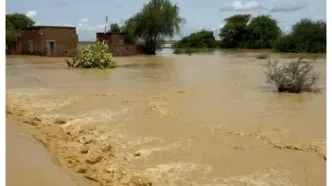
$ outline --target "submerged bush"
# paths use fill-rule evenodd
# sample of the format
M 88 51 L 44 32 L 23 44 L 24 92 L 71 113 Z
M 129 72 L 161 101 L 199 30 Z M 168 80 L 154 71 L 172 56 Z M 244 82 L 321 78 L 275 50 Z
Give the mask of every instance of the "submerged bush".
M 81 49 L 79 49 L 77 56 L 71 58 L 71 60 L 68 58 L 64 59 L 69 67 L 78 68 L 102 68 L 100 69 L 109 68 L 114 68 L 116 65 L 116 61 L 113 57 L 111 53 L 108 53 L 106 46 L 102 43 L 98 42 L 94 45 L 92 45 L 86 46 Z
M 195 50 L 191 48 L 177 48 L 175 49 L 174 49 L 173 53 L 176 54 L 183 54 L 183 53 L 187 54 L 191 54 L 195 52 Z
M 218 43 L 215 38 L 213 32 L 214 31 L 202 30 L 197 32 L 191 33 L 191 34 L 172 44 L 172 48 L 175 49 L 192 48 L 196 49 L 207 48 L 216 48 Z
M 190 55 L 194 53 L 203 53 L 212 52 L 216 50 L 213 48 L 177 48 L 173 50 L 173 53 L 176 54 L 186 54 Z
M 255 57 L 258 59 L 267 59 L 269 57 L 268 54 L 260 54 Z
M 176 48 L 175 50 L 174 48 L 173 54 L 186 54 L 191 55 L 192 53 L 199 52 L 191 48 Z
M 269 61 L 265 66 L 267 70 L 265 72 L 267 80 L 266 82 L 277 86 L 279 92 L 301 93 L 302 92 L 318 92 L 321 90 L 315 86 L 319 77 L 319 73 L 313 71 L 312 61 L 305 61 L 301 58 L 296 61 L 281 65 L 279 65 L 279 61 Z

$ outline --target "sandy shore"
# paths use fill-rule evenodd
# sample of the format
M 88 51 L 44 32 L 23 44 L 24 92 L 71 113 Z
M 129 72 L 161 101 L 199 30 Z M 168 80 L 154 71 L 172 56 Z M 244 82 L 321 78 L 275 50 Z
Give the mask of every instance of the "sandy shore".
M 9 186 L 57 186 L 61 185 L 72 186 L 87 186 L 91 184 L 82 178 L 70 176 L 63 168 L 59 167 L 56 161 L 46 149 L 30 135 L 25 126 L 10 118 L 6 118 L 6 123 L 6 171 L 6 185 Z
M 141 175 L 137 169 L 133 168 L 130 160 L 134 155 L 128 156 L 120 153 L 116 153 L 115 146 L 111 145 L 109 137 L 103 140 L 95 140 L 101 137 L 104 138 L 105 131 L 92 123 L 91 126 L 87 125 L 83 129 L 78 129 L 69 125 L 72 119 L 68 118 L 46 118 L 39 115 L 37 110 L 21 109 L 13 104 L 13 100 L 8 95 L 6 111 L 8 117 L 11 117 L 27 126 L 31 127 L 31 133 L 34 138 L 43 144 L 46 148 L 56 159 L 59 165 L 69 170 L 71 174 L 76 175 L 82 179 L 88 180 L 92 186 L 97 185 L 105 185 L 151 186 L 152 184 L 149 179 Z M 17 157 L 17 159 L 28 159 L 24 153 L 20 152 L 14 153 L 20 155 L 24 154 L 23 157 Z M 39 152 L 24 145 L 27 152 Z M 16 169 L 15 166 L 8 163 L 8 167 L 14 168 L 13 173 Z M 16 145 L 9 145 L 9 139 L 6 146 L 14 146 L 17 150 Z M 20 167 L 20 163 L 16 163 L 16 167 Z M 31 165 L 30 171 L 35 166 Z M 34 157 L 34 153 L 30 156 Z M 7 149 L 8 153 L 11 150 Z M 90 131 L 93 131 L 92 135 Z M 12 184 L 16 186 L 17 184 Z

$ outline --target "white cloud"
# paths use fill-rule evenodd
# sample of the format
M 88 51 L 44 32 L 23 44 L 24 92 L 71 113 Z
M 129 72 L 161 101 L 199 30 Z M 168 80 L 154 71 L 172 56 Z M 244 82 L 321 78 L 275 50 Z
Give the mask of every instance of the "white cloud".
M 77 32 L 79 33 L 92 32 L 92 33 L 104 31 L 105 27 L 105 24 L 92 24 L 87 18 L 83 18 L 79 20 L 78 21 L 76 24 L 66 23 L 56 24 L 54 25 L 61 26 L 69 26 L 76 27 Z
M 102 24 L 96 25 L 88 24 L 88 22 L 84 22 L 86 23 L 79 22 L 76 26 L 77 32 L 81 32 L 92 31 L 96 32 L 100 31 L 104 31 L 105 25 L 106 24 Z
M 55 26 L 62 26 L 75 27 L 75 25 L 74 24 L 66 23 L 62 24 L 58 23 L 52 24 Z
M 224 27 L 224 24 L 220 24 L 218 28 L 220 29 Z
M 241 2 L 243 1 L 237 1 L 233 2 L 231 6 L 222 7 L 220 10 L 223 11 L 249 11 L 256 10 L 262 8 L 262 5 L 259 3 L 255 1 Z
M 308 10 L 311 12 L 316 12 L 317 10 L 313 8 Z
M 32 18 L 36 17 L 37 13 L 36 11 L 28 11 L 26 14 L 27 17 Z
M 300 0 L 302 1 L 292 1 L 280 3 L 279 1 L 271 10 L 270 8 L 270 13 L 274 13 L 281 12 L 283 13 L 288 12 L 294 12 L 303 9 L 307 8 L 309 6 L 309 2 Z
M 74 24 L 66 23 L 65 22 L 64 26 L 75 27 L 75 25 Z
M 235 10 L 250 10 L 258 8 L 261 5 L 258 2 L 254 1 L 249 2 L 245 3 L 244 3 L 240 1 L 237 1 L 233 3 L 233 6 Z
M 99 28 L 105 28 L 106 24 L 101 24 L 96 26 L 97 30 Z
M 91 22 L 86 18 L 82 18 L 79 22 L 84 23 L 86 23 Z

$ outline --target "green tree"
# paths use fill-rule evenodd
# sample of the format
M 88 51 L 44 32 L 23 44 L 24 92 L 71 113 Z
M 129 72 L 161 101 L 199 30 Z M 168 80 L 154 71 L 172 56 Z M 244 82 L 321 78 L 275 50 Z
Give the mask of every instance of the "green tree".
M 15 32 L 14 25 L 8 20 L 6 20 L 6 44 L 9 44 L 13 42 L 15 37 Z
M 293 52 L 297 53 L 297 52 L 320 53 L 326 53 L 326 21 L 315 21 L 308 19 L 303 19 L 298 22 L 292 26 L 292 30 L 290 34 L 285 35 L 278 41 L 275 48 L 281 52 Z
M 273 48 L 277 40 L 280 38 L 281 34 L 281 30 L 278 25 L 276 20 L 271 18 L 267 15 L 261 15 L 252 19 L 247 27 L 248 34 L 247 32 L 246 46 L 247 48 L 256 49 L 269 49 Z
M 152 0 L 143 6 L 142 10 L 136 14 L 126 22 L 134 27 L 133 28 L 134 35 L 138 41 L 142 41 L 143 45 L 143 49 L 149 54 L 155 54 L 156 50 L 160 49 L 162 44 L 165 37 L 172 37 L 180 31 L 180 26 L 184 19 L 179 16 L 179 7 L 168 0 Z
M 226 23 L 223 28 L 220 29 L 220 33 L 219 34 L 221 41 L 221 47 L 224 48 L 241 48 L 245 47 L 245 41 L 248 33 L 247 26 L 248 23 L 251 17 L 251 15 L 247 14 L 237 14 L 239 15 L 234 15 L 225 19 Z
M 23 28 L 30 27 L 35 25 L 35 23 L 32 19 L 28 17 L 24 14 L 20 13 L 15 13 L 11 14 L 7 14 L 6 16 L 6 20 L 10 21 L 13 25 L 15 30 L 17 30 Z
M 135 35 L 135 29 L 134 25 L 135 26 L 133 17 L 125 21 L 124 25 L 122 26 L 120 30 L 125 33 L 126 33 L 125 37 L 125 41 L 126 43 L 135 44 L 137 41 L 137 37 Z
M 14 41 L 16 33 L 16 29 L 17 30 L 28 27 L 33 26 L 35 23 L 32 19 L 28 17 L 24 14 L 18 13 L 15 13 L 11 14 L 7 14 L 6 17 L 6 44 L 9 45 Z
M 108 32 L 114 33 L 118 33 L 121 32 L 120 26 L 116 23 L 112 23 L 111 25 L 110 23 L 110 30 Z
M 214 48 L 217 46 L 217 42 L 213 34 L 213 31 L 201 30 L 201 31 L 190 34 L 190 35 L 183 38 L 179 41 L 175 42 L 172 47 L 175 48 Z

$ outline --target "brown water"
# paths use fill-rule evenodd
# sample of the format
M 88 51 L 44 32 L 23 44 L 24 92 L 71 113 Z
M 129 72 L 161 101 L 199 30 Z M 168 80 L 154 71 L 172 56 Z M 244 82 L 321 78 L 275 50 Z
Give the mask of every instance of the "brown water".
M 119 67 L 111 70 L 86 70 L 68 69 L 62 59 L 22 57 L 7 58 L 7 112 L 24 122 L 32 124 L 32 130 L 36 138 L 43 142 L 64 167 L 74 170 L 102 185 L 119 185 L 127 183 L 141 185 L 150 181 L 155 185 L 316 185 L 326 185 L 326 175 L 325 144 L 326 138 L 325 83 L 326 60 L 322 59 L 316 61 L 314 68 L 322 74 L 319 86 L 323 88 L 323 94 L 278 94 L 274 87 L 265 84 L 264 70 L 261 65 L 267 60 L 258 60 L 255 53 L 247 52 L 238 53 L 229 51 L 210 54 L 202 54 L 161 57 L 138 57 L 118 58 Z M 291 60 L 272 54 L 272 59 Z
M 26 128 L 12 119 L 7 117 L 6 122 L 6 158 L 6 185 L 9 186 L 58 186 L 62 185 L 69 186 L 86 186 L 90 184 L 84 180 L 77 180 L 73 181 L 71 176 L 64 170 L 58 166 L 56 162 L 46 150 L 27 133 Z

